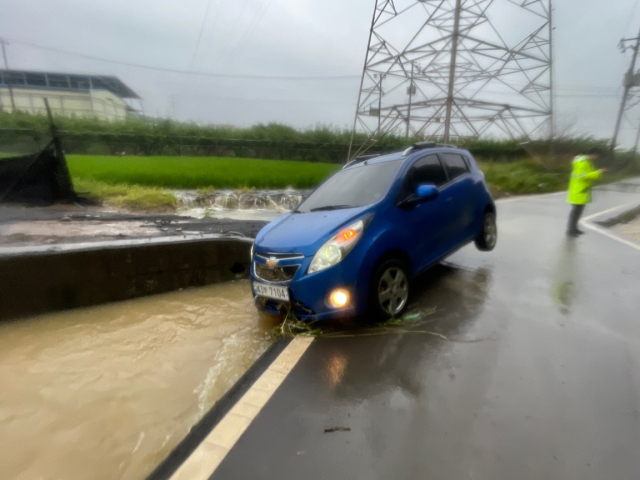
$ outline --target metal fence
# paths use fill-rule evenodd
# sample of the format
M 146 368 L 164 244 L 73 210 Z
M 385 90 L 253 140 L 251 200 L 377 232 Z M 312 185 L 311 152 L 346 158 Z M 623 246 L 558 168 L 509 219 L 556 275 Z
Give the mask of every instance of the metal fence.
M 232 139 L 191 136 L 119 134 L 93 132 L 75 132 L 61 130 L 60 132 L 66 153 L 72 154 L 166 156 L 241 157 L 314 162 L 342 163 L 346 161 L 349 148 L 348 144 L 315 143 L 305 142 L 260 140 Z M 49 141 L 49 134 L 32 129 L 0 128 L 0 152 L 11 154 L 26 153 L 42 147 Z M 381 150 L 374 147 L 367 153 L 376 153 Z

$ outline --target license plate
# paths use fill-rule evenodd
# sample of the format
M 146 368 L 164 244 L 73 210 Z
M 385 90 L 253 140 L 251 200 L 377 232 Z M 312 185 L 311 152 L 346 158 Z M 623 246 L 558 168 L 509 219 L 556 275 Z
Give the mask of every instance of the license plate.
M 254 291 L 256 295 L 262 296 L 273 299 L 278 300 L 285 301 L 289 302 L 289 293 L 286 287 L 267 285 L 259 283 L 254 283 Z

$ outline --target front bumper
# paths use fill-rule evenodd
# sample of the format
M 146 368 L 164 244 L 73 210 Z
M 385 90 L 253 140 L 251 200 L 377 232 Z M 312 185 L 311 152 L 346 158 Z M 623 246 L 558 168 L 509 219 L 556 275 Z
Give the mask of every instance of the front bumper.
M 259 260 L 254 257 L 251 268 L 251 282 L 254 295 L 254 302 L 257 308 L 271 314 L 279 314 L 285 312 L 290 308 L 298 319 L 311 321 L 358 316 L 366 311 L 368 281 L 361 281 L 361 263 L 359 257 L 352 252 L 342 262 L 323 271 L 307 275 L 306 272 L 313 257 L 305 257 L 302 261 L 300 267 L 292 280 L 287 282 L 272 282 L 271 284 L 287 287 L 291 301 L 287 303 L 256 296 L 253 286 L 254 282 L 267 283 L 256 275 L 255 262 Z M 351 293 L 351 305 L 341 309 L 332 308 L 328 303 L 328 296 L 335 288 L 345 288 Z

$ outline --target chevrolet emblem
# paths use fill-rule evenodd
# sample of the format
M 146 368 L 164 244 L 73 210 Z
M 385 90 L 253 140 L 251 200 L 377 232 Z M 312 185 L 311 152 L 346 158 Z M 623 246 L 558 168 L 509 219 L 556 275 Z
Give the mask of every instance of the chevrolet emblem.
M 266 262 L 267 267 L 272 268 L 276 267 L 278 265 L 279 261 L 274 257 L 270 257 Z

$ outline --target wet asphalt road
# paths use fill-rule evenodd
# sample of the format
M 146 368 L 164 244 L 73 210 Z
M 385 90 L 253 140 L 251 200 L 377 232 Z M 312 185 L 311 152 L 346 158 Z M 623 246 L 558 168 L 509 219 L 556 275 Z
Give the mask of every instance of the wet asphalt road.
M 419 329 L 445 334 L 451 341 L 420 333 L 316 340 L 218 469 L 212 479 L 306 479 L 640 479 L 640 252 L 591 230 L 579 240 L 566 240 L 564 232 L 568 209 L 562 194 L 499 203 L 500 242 L 496 250 L 488 255 L 468 246 L 419 280 L 412 309 L 436 309 L 435 314 L 426 317 Z M 631 202 L 640 203 L 640 190 L 611 187 L 598 192 L 586 215 Z M 347 427 L 351 431 L 324 433 L 330 427 Z

